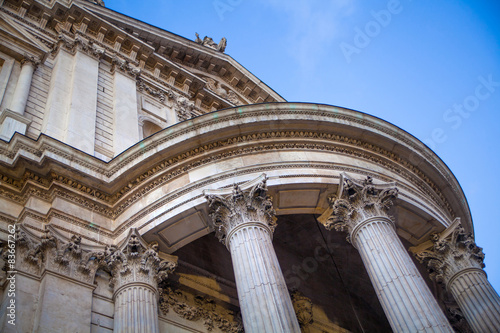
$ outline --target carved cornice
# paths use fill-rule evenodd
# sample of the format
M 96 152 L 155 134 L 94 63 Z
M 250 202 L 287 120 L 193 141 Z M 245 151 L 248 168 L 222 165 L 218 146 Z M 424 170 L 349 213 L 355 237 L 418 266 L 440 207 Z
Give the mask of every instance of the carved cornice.
M 374 184 L 372 178 L 368 177 L 362 181 L 358 181 L 351 179 L 344 174 L 342 178 L 338 194 L 328 198 L 332 209 L 332 215 L 325 223 L 325 228 L 328 230 L 334 229 L 348 233 L 348 241 L 350 241 L 354 231 L 356 230 L 359 224 L 373 217 L 384 217 L 392 220 L 392 217 L 387 214 L 393 204 L 393 200 L 398 196 L 398 190 L 395 183 L 381 184 Z
M 485 257 L 481 247 L 478 247 L 474 241 L 472 234 L 466 232 L 459 222 L 450 234 L 447 229 L 441 234 L 435 234 L 431 235 L 432 247 L 427 250 L 416 250 L 412 249 L 417 259 L 426 266 L 431 278 L 437 282 L 443 284 L 448 288 L 456 276 L 463 272 L 471 270 L 482 270 L 485 266 L 483 262 Z
M 201 296 L 195 296 L 192 302 L 182 291 L 174 290 L 167 285 L 160 289 L 160 295 L 159 308 L 163 314 L 167 314 L 172 309 L 178 315 L 185 319 L 192 321 L 202 320 L 207 331 L 212 331 L 215 327 L 223 332 L 238 333 L 243 332 L 242 320 L 239 316 L 235 316 L 232 311 L 227 310 L 217 305 L 213 299 Z
M 46 187 L 54 183 L 62 183 L 85 195 L 96 198 L 104 204 L 113 205 L 129 193 L 137 193 L 115 208 L 96 207 L 100 213 L 110 217 L 117 217 L 128 206 L 150 191 L 187 170 L 228 157 L 255 153 L 260 152 L 290 149 L 303 149 L 333 152 L 363 158 L 381 165 L 404 177 L 420 188 L 420 190 L 431 198 L 437 203 L 444 202 L 446 210 L 454 217 L 453 211 L 436 185 L 423 175 L 421 171 L 414 167 L 411 173 L 398 165 L 406 162 L 392 153 L 371 144 L 341 136 L 328 133 L 289 131 L 280 131 L 238 136 L 205 144 L 158 163 L 147 171 L 138 176 L 114 194 L 110 194 L 87 186 L 77 181 L 54 172 L 47 178 L 27 172 L 22 179 L 13 179 L 5 175 L 0 175 L 6 183 L 20 190 L 28 182 L 35 181 Z M 171 169 L 174 165 L 180 165 L 183 161 L 221 149 L 226 149 L 234 145 L 239 145 L 243 143 L 255 143 L 255 146 L 238 148 L 200 159 L 177 169 Z M 6 154 L 13 159 L 22 148 L 38 156 L 43 156 L 42 149 L 34 149 L 23 145 L 19 145 Z M 3 196 L 9 196 L 13 200 L 21 202 L 18 194 L 14 194 L 3 191 Z M 324 142 L 314 143 L 292 142 L 299 139 L 304 140 L 319 140 Z M 258 143 L 261 141 L 271 139 L 276 142 L 263 145 Z M 145 151 L 150 150 L 158 145 L 145 146 Z M 422 178 L 427 180 L 427 185 L 422 184 Z M 89 204 L 96 205 L 92 198 Z M 287 140 L 285 142 L 276 141 L 280 139 Z M 110 174 L 102 169 L 101 173 Z M 366 150 L 372 153 L 368 153 L 361 150 Z M 139 158 L 139 155 L 133 157 Z M 100 171 L 94 168 L 96 172 Z
M 243 226 L 251 224 L 263 225 L 272 234 L 277 224 L 271 198 L 267 193 L 266 177 L 263 175 L 254 180 L 242 185 L 244 191 L 239 185 L 234 184 L 232 190 L 205 190 L 204 195 L 208 202 L 209 210 L 209 215 L 212 221 L 216 231 L 216 235 L 222 243 L 229 247 L 229 241 L 233 232 Z

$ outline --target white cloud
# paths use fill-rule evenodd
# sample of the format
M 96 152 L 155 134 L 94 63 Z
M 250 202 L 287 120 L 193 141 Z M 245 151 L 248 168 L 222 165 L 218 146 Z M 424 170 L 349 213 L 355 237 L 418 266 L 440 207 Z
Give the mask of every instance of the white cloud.
M 340 36 L 340 24 L 341 18 L 350 14 L 355 8 L 355 0 L 335 0 L 331 1 L 317 0 L 303 0 L 299 1 L 281 0 L 267 0 L 266 4 L 272 6 L 277 11 L 287 14 L 288 27 L 286 27 L 287 34 L 285 38 L 288 42 L 290 55 L 295 58 L 302 72 L 311 72 L 334 40 Z

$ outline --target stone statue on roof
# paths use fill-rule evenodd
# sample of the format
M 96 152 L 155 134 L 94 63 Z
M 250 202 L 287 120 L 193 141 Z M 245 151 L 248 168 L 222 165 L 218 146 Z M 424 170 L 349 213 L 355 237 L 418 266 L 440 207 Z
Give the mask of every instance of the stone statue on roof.
M 195 33 L 196 37 L 195 42 L 204 46 L 209 47 L 215 50 L 222 52 L 224 52 L 227 44 L 227 40 L 224 36 L 219 43 L 220 44 L 216 44 L 211 37 L 205 36 L 203 40 L 201 40 L 198 33 Z

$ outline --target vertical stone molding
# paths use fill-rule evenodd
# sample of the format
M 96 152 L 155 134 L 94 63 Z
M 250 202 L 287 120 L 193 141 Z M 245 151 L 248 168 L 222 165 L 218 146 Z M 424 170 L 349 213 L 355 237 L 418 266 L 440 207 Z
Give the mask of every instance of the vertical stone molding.
M 72 70 L 73 72 L 71 85 L 73 88 L 71 93 L 68 111 L 67 128 L 64 142 L 91 155 L 94 155 L 97 108 L 97 93 L 99 66 L 99 60 L 102 53 L 98 52 L 82 38 L 79 37 L 74 57 Z
M 140 70 L 134 67 L 126 62 L 116 58 L 113 61 L 113 92 L 114 96 L 113 101 L 113 112 L 114 116 L 113 133 L 113 137 L 114 155 L 116 156 L 128 148 L 140 141 L 138 121 L 137 100 L 137 88 L 136 77 L 140 75 Z
M 158 244 L 155 242 L 148 244 L 142 239 L 136 229 L 131 229 L 125 241 L 119 247 L 109 246 L 106 250 L 107 265 L 112 274 L 111 285 L 114 289 L 115 312 L 114 317 L 114 333 L 131 332 L 146 332 L 159 333 L 158 312 L 158 284 L 167 278 L 177 265 L 173 256 L 163 260 L 158 255 Z
M 441 234 L 432 234 L 431 239 L 432 245 L 427 249 L 423 250 L 418 248 L 412 249 L 419 261 L 426 265 L 432 279 L 439 283 L 443 284 L 454 297 L 466 319 L 474 332 L 500 332 L 500 298 L 487 279 L 483 264 L 484 256 L 482 249 L 475 244 L 471 233 L 467 233 L 457 220 L 452 226 Z
M 272 244 L 272 236 L 276 223 L 275 214 L 270 197 L 267 195 L 266 176 L 262 175 L 254 180 L 239 186 L 235 184 L 232 189 L 208 190 L 204 192 L 209 205 L 210 216 L 216 229 L 216 234 L 220 241 L 224 243 L 230 252 L 236 281 L 238 295 L 245 332 L 300 332 L 299 326 L 285 281 Z
M 396 183 L 374 184 L 370 176 L 365 181 L 355 181 L 342 174 L 338 195 L 329 198 L 333 212 L 324 225 L 329 230 L 333 229 L 347 232 L 349 241 L 357 248 L 379 299 L 394 332 L 453 332 L 450 325 L 398 237 L 396 233 L 394 223 L 388 212 L 398 194 Z

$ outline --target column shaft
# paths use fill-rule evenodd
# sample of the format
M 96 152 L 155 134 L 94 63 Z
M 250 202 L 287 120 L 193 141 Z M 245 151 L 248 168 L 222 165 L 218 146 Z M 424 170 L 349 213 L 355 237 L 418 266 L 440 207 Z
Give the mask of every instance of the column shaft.
M 432 332 L 453 332 L 447 320 L 405 249 L 398 237 L 390 220 L 385 217 L 374 217 L 360 223 L 352 237 L 354 246 L 358 249 L 382 306 L 392 327 L 395 332 L 415 332 L 419 331 Z
M 152 287 L 141 284 L 131 284 L 126 286 L 117 292 L 115 298 L 114 333 L 159 333 L 158 321 L 157 300 L 156 292 Z
M 9 109 L 14 112 L 23 115 L 25 110 L 28 97 L 32 81 L 33 74 L 35 69 L 35 65 L 30 61 L 25 61 L 22 65 L 21 71 L 19 77 L 12 99 Z
M 500 298 L 487 279 L 483 270 L 471 268 L 461 271 L 451 279 L 448 288 L 454 297 L 468 322 L 474 332 L 500 332 Z
M 251 225 L 242 227 L 232 234 L 229 244 L 235 275 L 241 311 L 246 332 L 300 332 L 300 330 L 293 307 L 271 240 L 268 230 L 258 225 Z

